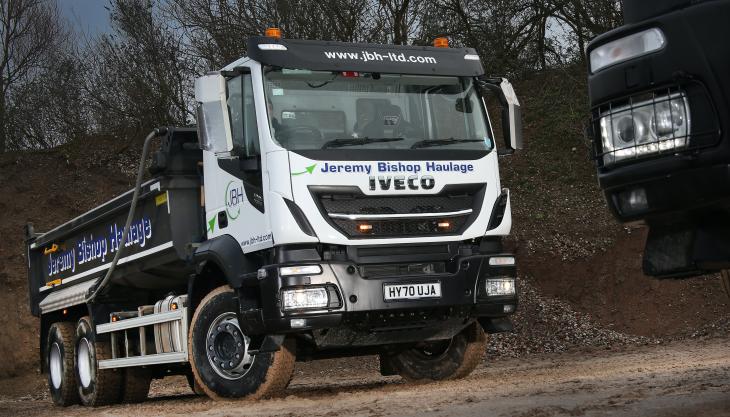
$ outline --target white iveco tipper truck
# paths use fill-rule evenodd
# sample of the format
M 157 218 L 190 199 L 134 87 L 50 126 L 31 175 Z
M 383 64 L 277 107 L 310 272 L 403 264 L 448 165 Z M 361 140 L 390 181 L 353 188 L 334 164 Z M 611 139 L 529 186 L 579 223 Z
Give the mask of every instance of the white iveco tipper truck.
M 507 80 L 487 77 L 473 48 L 394 46 L 280 39 L 275 33 L 248 40 L 248 56 L 196 80 L 197 129 L 158 128 L 146 138 L 136 188 L 48 232 L 38 233 L 29 224 L 26 231 L 31 311 L 40 318 L 41 357 L 54 403 L 96 405 L 145 399 L 151 379 L 176 374 L 187 375 L 192 388 L 213 398 L 266 397 L 288 386 L 295 360 L 379 354 L 382 373 L 412 380 L 437 380 L 464 377 L 477 365 L 485 350 L 486 334 L 509 330 L 517 302 L 514 255 L 502 251 L 501 240 L 511 229 L 509 192 L 500 186 L 497 157 L 521 146 L 518 102 Z M 497 95 L 505 147 L 498 152 L 483 97 L 487 91 Z M 150 181 L 141 181 L 150 143 L 162 141 L 152 160 Z

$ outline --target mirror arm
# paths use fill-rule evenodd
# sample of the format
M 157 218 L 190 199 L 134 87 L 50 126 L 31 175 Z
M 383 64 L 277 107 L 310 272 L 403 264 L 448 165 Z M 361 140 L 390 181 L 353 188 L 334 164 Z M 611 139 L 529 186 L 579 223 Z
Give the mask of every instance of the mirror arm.
M 511 142 L 511 133 L 509 121 L 509 107 L 505 96 L 500 85 L 503 79 L 500 77 L 490 77 L 482 76 L 477 78 L 477 82 L 480 88 L 491 91 L 496 95 L 501 107 L 501 121 L 503 136 L 505 146 L 504 153 L 502 150 L 498 150 L 498 155 L 511 155 L 514 151 Z M 512 152 L 507 153 L 507 149 Z

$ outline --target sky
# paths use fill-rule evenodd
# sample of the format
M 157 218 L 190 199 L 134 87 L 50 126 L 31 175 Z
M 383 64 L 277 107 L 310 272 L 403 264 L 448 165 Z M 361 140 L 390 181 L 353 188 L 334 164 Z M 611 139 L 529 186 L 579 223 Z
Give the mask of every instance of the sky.
M 92 36 L 110 31 L 109 24 L 108 12 L 105 8 L 108 4 L 108 0 L 57 0 L 60 9 L 62 13 L 68 21 L 70 26 L 78 33 L 82 33 Z

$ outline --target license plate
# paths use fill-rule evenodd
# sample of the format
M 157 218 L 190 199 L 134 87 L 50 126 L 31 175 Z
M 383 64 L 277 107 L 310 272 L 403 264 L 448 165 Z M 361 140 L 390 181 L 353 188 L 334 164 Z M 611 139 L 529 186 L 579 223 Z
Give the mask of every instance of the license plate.
M 398 300 L 413 300 L 431 298 L 441 298 L 441 285 L 438 281 L 431 283 L 407 284 L 384 284 L 384 297 L 385 301 Z

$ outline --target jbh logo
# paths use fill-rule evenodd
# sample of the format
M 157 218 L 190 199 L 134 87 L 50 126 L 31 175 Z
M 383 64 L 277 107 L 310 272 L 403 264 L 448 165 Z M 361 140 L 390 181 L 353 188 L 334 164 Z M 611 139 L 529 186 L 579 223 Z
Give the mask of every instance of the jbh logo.
M 240 214 L 240 206 L 243 202 L 245 197 L 242 183 L 236 186 L 233 181 L 228 183 L 226 188 L 225 197 L 226 209 L 228 217 L 233 220 L 237 218 Z

